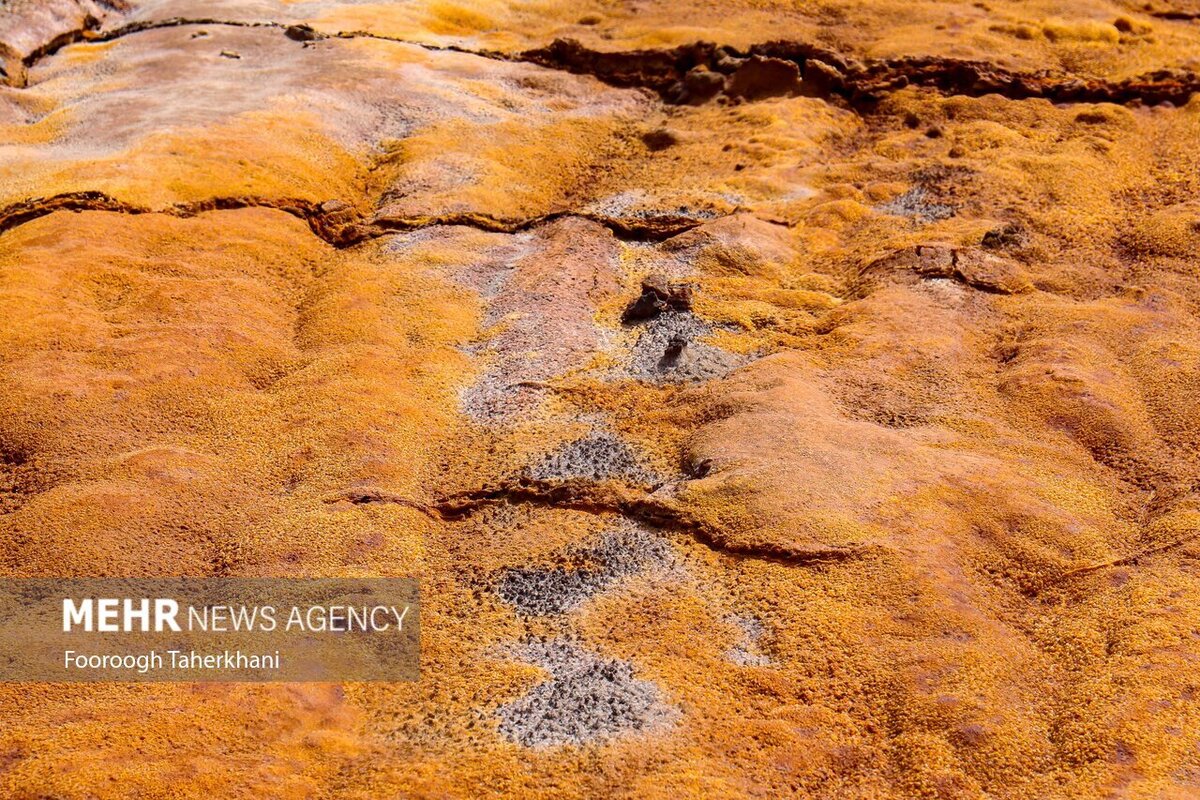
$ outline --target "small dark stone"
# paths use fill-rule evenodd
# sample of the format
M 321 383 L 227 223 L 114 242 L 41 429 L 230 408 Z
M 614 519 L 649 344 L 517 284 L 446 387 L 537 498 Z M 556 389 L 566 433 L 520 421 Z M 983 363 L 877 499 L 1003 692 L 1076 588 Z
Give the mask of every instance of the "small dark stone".
M 622 317 L 622 321 L 626 324 L 652 318 L 667 310 L 668 306 L 654 293 L 643 293 L 627 307 Z
M 926 137 L 932 139 L 939 138 L 943 136 L 943 132 L 941 128 L 937 126 L 931 126 L 925 133 Z
M 799 93 L 801 86 L 800 68 L 794 62 L 755 55 L 744 61 L 726 83 L 725 90 L 730 97 L 756 100 Z
M 713 64 L 713 69 L 726 75 L 730 75 L 737 71 L 742 65 L 746 63 L 746 58 L 737 56 L 723 49 L 718 54 Z
M 675 336 L 669 342 L 667 347 L 664 352 L 663 359 L 667 364 L 673 363 L 681 356 L 688 343 L 687 339 L 682 336 Z
M 693 296 L 691 287 L 685 284 L 670 284 L 660 275 L 650 275 L 642 281 L 642 294 L 628 305 L 622 317 L 622 321 L 627 324 L 652 318 L 670 311 L 683 312 L 692 309 Z
M 714 331 L 714 326 L 686 311 L 656 316 L 643 324 L 640 336 L 630 352 L 626 375 L 636 379 L 654 382 L 684 382 L 708 380 L 725 375 L 745 363 L 744 358 L 700 340 Z
M 836 66 L 817 59 L 809 59 L 804 62 L 804 67 L 802 71 L 801 94 L 816 97 L 828 96 L 829 94 L 842 92 L 846 86 L 846 77 Z
M 1027 241 L 1028 237 L 1021 225 L 1013 223 L 1008 223 L 1002 226 L 986 232 L 982 238 L 982 244 L 985 248 L 996 250 L 1013 248 L 1023 246 Z
M 648 149 L 653 152 L 664 150 L 678 143 L 678 137 L 672 132 L 664 128 L 660 128 L 653 131 L 648 132 L 642 135 L 641 139 Z
M 320 207 L 321 212 L 326 213 L 334 213 L 346 211 L 352 208 L 350 204 L 343 200 L 334 198 L 323 202 Z
M 321 36 L 318 32 L 310 26 L 305 24 L 289 25 L 285 30 L 285 35 L 290 39 L 295 41 L 306 42 L 317 40 Z
M 678 101 L 696 104 L 704 102 L 721 92 L 725 84 L 725 76 L 718 72 L 711 71 L 704 67 L 697 67 L 688 71 L 683 78 L 681 95 Z
M 1101 125 L 1110 121 L 1109 117 L 1101 111 L 1091 111 L 1085 110 L 1076 114 L 1075 121 L 1082 124 L 1090 124 Z

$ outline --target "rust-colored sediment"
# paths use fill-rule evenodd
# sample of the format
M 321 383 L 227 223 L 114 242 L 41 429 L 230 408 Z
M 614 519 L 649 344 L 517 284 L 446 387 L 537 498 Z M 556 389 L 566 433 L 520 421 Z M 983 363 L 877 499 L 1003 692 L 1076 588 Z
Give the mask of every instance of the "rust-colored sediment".
M 12 0 L 0 9 L 0 557 L 5 575 L 416 576 L 422 583 L 422 680 L 412 684 L 0 686 L 0 796 L 16 798 L 947 798 L 1189 798 L 1200 795 L 1200 578 L 1200 285 L 1199 9 L 1184 3 L 820 3 L 406 3 Z

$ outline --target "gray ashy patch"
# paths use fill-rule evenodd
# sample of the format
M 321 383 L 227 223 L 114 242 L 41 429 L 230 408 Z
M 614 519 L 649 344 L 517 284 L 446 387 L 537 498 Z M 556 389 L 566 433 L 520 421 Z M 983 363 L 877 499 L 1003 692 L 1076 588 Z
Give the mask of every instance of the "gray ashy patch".
M 645 323 L 627 359 L 626 371 L 629 376 L 642 380 L 661 383 L 699 381 L 721 377 L 746 363 L 746 358 L 701 341 L 714 331 L 714 326 L 691 313 L 673 313 L 662 315 Z
M 507 423 L 533 412 L 546 394 L 547 389 L 534 381 L 522 382 L 513 380 L 513 375 L 518 374 L 525 365 L 520 359 L 503 358 L 498 365 L 488 370 L 472 385 L 464 389 L 460 394 L 461 409 L 466 416 L 477 422 L 501 424 Z
M 604 532 L 594 546 L 569 550 L 561 556 L 557 565 L 550 567 L 516 567 L 503 569 L 497 584 L 497 595 L 526 617 L 560 614 L 575 608 L 594 595 L 608 588 L 622 579 L 667 563 L 671 550 L 665 540 L 631 523 L 623 523 L 617 527 Z
M 742 641 L 730 648 L 725 655 L 728 660 L 740 666 L 769 666 L 772 662 L 770 658 L 762 649 L 761 642 L 766 633 L 765 627 L 756 617 L 738 614 L 730 616 L 728 620 L 742 633 Z
M 601 216 L 640 219 L 652 219 L 658 217 L 670 216 L 698 221 L 713 220 L 722 215 L 716 208 L 685 205 L 667 206 L 661 199 L 641 189 L 623 191 L 597 200 L 587 206 L 587 211 Z
M 501 706 L 496 711 L 501 735 L 522 746 L 536 748 L 564 745 L 581 745 L 670 725 L 678 716 L 678 711 L 665 703 L 658 687 L 652 682 L 634 677 L 632 665 L 624 661 L 605 658 L 586 651 L 570 641 L 558 640 L 525 643 L 514 648 L 513 656 L 550 672 L 550 679 L 535 686 L 525 695 Z
M 585 479 L 590 480 L 623 479 L 636 483 L 651 483 L 656 479 L 652 472 L 644 467 L 635 452 L 614 432 L 604 427 L 596 427 L 584 437 L 565 444 L 528 469 L 528 476 L 538 480 L 556 480 Z
M 934 221 L 947 219 L 956 215 L 955 207 L 949 205 L 936 203 L 928 199 L 926 190 L 920 186 L 916 186 L 903 194 L 886 203 L 880 205 L 876 208 L 884 213 L 927 221 Z

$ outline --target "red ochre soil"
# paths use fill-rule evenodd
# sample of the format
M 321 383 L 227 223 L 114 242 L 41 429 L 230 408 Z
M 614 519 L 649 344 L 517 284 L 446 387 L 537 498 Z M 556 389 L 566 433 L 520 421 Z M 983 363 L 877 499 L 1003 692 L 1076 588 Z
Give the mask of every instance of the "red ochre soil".
M 403 3 L 8 0 L 0 23 L 0 562 L 5 575 L 417 576 L 422 590 L 422 680 L 412 684 L 0 686 L 0 795 L 6 798 L 1119 798 L 1200 797 L 1200 460 L 1200 100 L 1189 100 L 1200 64 L 1200 5 L 1163 2 L 563 2 Z

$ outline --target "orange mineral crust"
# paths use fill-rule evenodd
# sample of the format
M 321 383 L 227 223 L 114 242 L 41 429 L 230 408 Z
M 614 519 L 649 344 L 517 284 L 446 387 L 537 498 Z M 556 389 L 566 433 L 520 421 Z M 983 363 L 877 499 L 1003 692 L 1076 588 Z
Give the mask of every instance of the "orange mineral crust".
M 339 2 L 335 0 L 9 0 L 0 4 L 0 572 L 5 576 L 416 577 L 421 589 L 421 679 L 406 684 L 0 684 L 0 797 L 16 800 L 498 798 L 795 798 L 907 800 L 1181 800 L 1200 795 L 1200 96 L 1200 5 L 1193 2 L 569 2 Z

